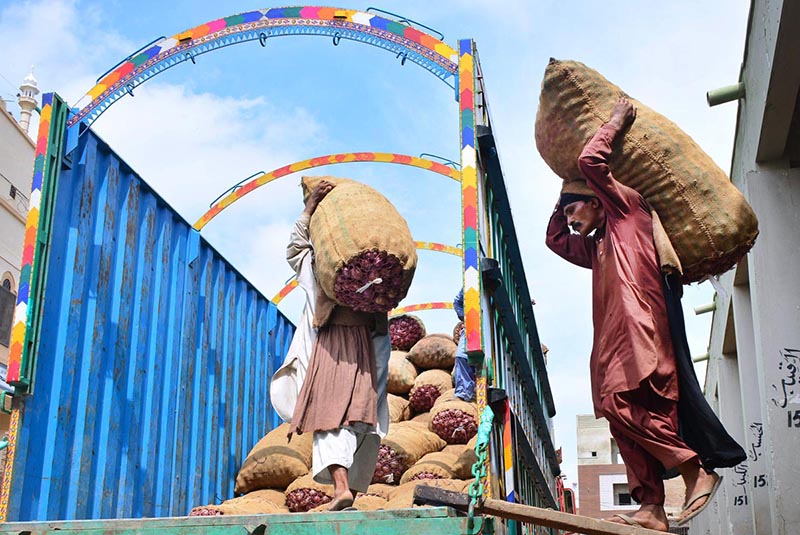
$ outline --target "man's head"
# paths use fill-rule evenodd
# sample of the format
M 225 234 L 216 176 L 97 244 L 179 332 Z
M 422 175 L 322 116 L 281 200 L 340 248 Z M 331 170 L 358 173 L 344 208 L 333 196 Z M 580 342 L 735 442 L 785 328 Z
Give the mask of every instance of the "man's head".
M 565 181 L 562 188 L 559 206 L 567 219 L 568 226 L 574 231 L 585 237 L 605 223 L 605 213 L 602 205 L 596 195 L 583 180 Z

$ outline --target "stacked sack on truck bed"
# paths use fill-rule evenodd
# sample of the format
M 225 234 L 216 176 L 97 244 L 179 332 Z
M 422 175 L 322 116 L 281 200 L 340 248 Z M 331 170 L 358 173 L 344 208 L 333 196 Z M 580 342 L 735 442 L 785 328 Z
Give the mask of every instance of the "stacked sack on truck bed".
M 674 123 L 638 101 L 631 99 L 637 109 L 637 118 L 611 156 L 610 167 L 615 179 L 639 192 L 655 210 L 678 257 L 683 271 L 683 282 L 688 283 L 725 272 L 736 264 L 752 246 L 758 234 L 757 218 L 743 196 L 726 175 L 698 145 Z M 541 156 L 556 174 L 567 181 L 582 177 L 577 162 L 582 149 L 601 125 L 609 119 L 611 111 L 622 91 L 597 72 L 578 62 L 551 60 L 545 71 L 536 121 L 536 143 Z

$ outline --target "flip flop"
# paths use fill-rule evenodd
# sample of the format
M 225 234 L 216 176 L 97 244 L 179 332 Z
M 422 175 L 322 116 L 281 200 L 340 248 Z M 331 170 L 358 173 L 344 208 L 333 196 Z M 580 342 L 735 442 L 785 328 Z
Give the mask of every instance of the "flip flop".
M 713 486 L 710 490 L 703 491 L 696 494 L 691 497 L 683 508 L 677 522 L 679 526 L 682 526 L 702 512 L 711 502 L 722 481 L 723 477 L 714 473 L 712 474 L 717 478 Z M 697 509 L 688 513 L 685 512 L 698 500 L 705 497 L 707 497 L 706 501 Z
M 631 526 L 638 527 L 645 527 L 631 517 L 625 514 L 619 513 L 612 515 L 612 518 L 615 517 L 619 518 L 625 522 L 627 524 Z

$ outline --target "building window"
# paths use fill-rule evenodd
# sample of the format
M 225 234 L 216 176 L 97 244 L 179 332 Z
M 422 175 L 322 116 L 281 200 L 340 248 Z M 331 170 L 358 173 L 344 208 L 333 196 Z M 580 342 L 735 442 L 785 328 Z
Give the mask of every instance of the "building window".
M 5 277 L 0 288 L 0 344 L 9 348 L 12 327 L 16 296 L 10 289 L 12 284 L 9 279 Z
M 597 457 L 597 451 L 592 451 L 591 453 L 591 457 Z
M 632 501 L 630 493 L 627 484 L 622 484 L 618 483 L 613 485 L 614 505 L 617 506 L 628 506 L 632 505 Z
M 611 464 L 624 464 L 616 440 L 612 438 L 611 441 Z

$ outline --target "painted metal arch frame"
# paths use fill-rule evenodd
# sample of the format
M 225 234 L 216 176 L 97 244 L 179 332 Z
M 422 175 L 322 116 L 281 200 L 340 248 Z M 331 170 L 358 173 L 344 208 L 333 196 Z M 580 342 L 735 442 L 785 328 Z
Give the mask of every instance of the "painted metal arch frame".
M 327 7 L 300 6 L 257 10 L 218 19 L 169 37 L 164 37 L 127 58 L 99 79 L 97 83 L 81 100 L 88 98 L 89 102 L 70 117 L 67 124 L 70 129 L 80 124 L 90 125 L 113 103 L 127 94 L 132 95 L 135 88 L 161 72 L 185 61 L 195 62 L 196 56 L 230 45 L 258 40 L 264 47 L 269 38 L 287 35 L 310 35 L 331 36 L 335 45 L 342 39 L 357 41 L 385 49 L 396 54 L 403 63 L 408 60 L 421 66 L 445 82 L 457 75 L 458 56 L 455 50 L 445 43 L 409 25 L 371 13 Z
M 235 185 L 224 193 L 213 202 L 209 210 L 195 222 L 194 228 L 199 231 L 223 210 L 254 190 L 268 183 L 293 173 L 317 167 L 343 163 L 373 162 L 404 165 L 415 167 L 437 173 L 457 181 L 461 181 L 461 174 L 459 170 L 425 158 L 393 153 L 365 152 L 344 153 L 325 155 L 293 163 L 259 175 Z

